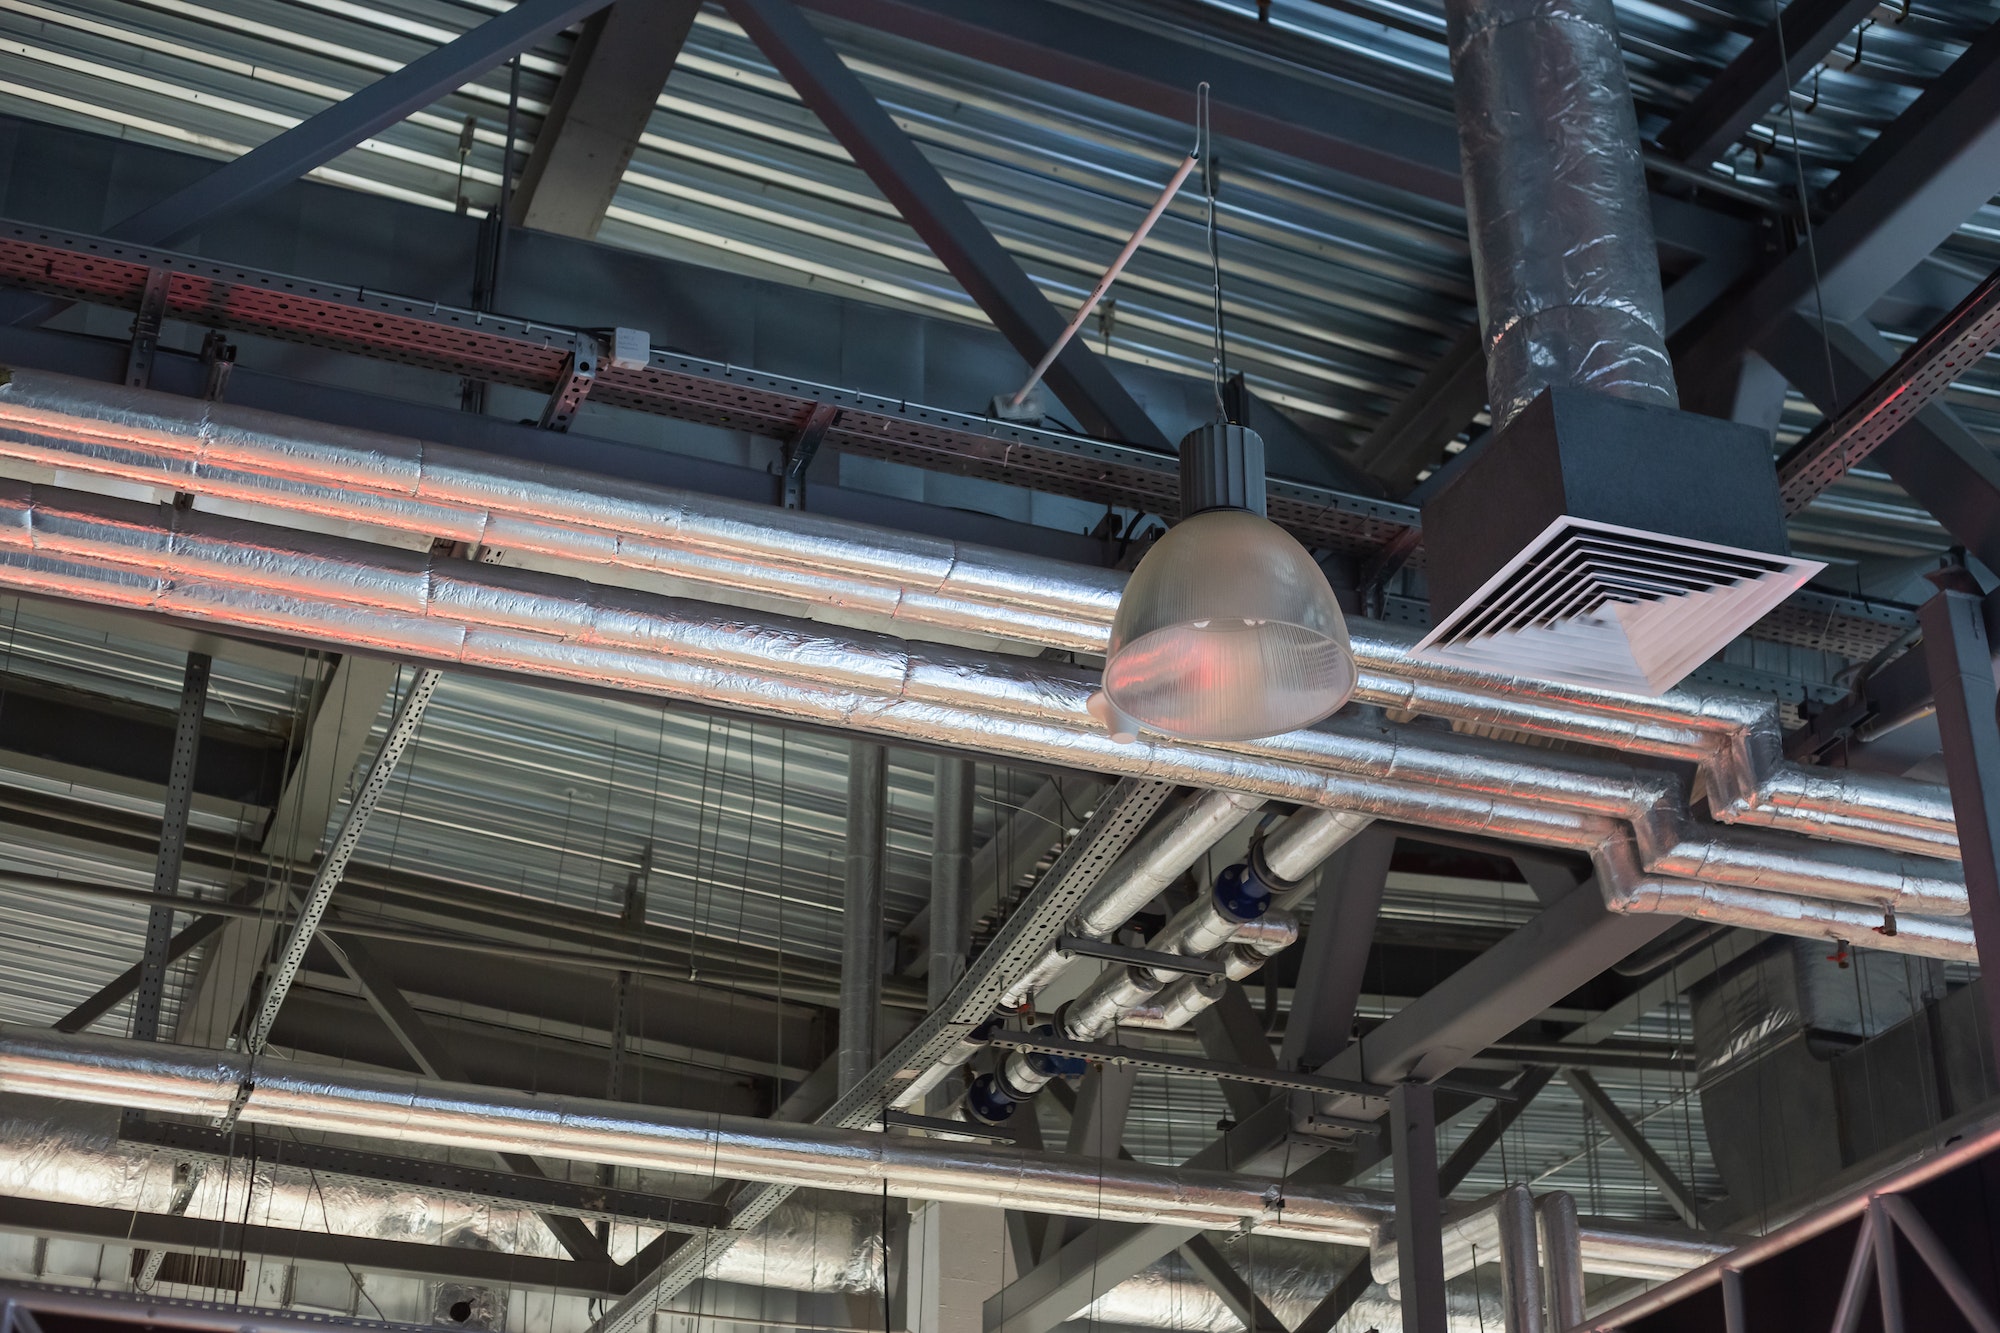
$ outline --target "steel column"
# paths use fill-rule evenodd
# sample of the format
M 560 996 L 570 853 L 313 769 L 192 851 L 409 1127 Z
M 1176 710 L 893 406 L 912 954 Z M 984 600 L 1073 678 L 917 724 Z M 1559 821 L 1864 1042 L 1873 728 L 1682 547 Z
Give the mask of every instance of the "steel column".
M 1430 1086 L 1418 1082 L 1398 1084 L 1390 1098 L 1391 1131 L 1396 1201 L 1396 1231 L 1403 1333 L 1448 1333 L 1442 1238 L 1442 1212 L 1438 1173 L 1434 1095 Z
M 1292 1005 L 1279 1058 L 1280 1066 L 1289 1069 L 1317 1070 L 1345 1050 L 1352 1040 L 1356 1013 L 1396 839 L 1393 829 L 1375 824 L 1341 846 L 1320 871 L 1320 884 L 1307 930 Z
M 1978 586 L 1967 571 L 1954 568 L 1934 577 L 1940 590 L 1919 609 L 1924 652 L 1933 687 L 1944 759 L 1956 817 L 1970 909 L 1982 970 L 2000 975 L 2000 723 L 1996 723 L 1996 689 L 1992 657 Z M 1982 987 L 1989 1037 L 1996 1059 L 2000 1062 L 2000 984 Z
M 1034 364 L 1061 334 L 1065 320 L 826 41 L 790 0 L 728 0 L 727 11 L 747 32 L 1027 363 Z M 1046 382 L 1089 432 L 1148 447 L 1169 449 L 1169 442 L 1103 360 L 1081 342 L 1072 342 L 1046 373 Z
M 934 1007 L 944 1002 L 964 971 L 971 944 L 972 858 L 970 844 L 974 789 L 973 761 L 940 755 L 934 762 L 934 800 L 931 902 L 927 988 L 929 1003 Z
M 164 897 L 178 896 L 201 732 L 212 664 L 208 654 L 196 652 L 187 657 L 162 818 L 161 834 L 151 892 Z M 149 912 L 138 986 L 134 996 L 130 1030 L 134 1039 L 156 1041 L 173 931 L 173 909 L 156 904 Z
M 843 1096 L 861 1084 L 876 1061 L 881 996 L 883 932 L 882 896 L 886 787 L 886 752 L 881 745 L 856 741 L 851 747 L 847 804 L 842 966 L 839 1017 L 839 1089 Z

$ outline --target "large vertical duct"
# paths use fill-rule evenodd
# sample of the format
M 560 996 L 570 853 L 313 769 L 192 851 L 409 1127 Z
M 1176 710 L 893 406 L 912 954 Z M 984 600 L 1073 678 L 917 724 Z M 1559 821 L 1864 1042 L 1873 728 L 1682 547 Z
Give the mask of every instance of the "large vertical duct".
M 1446 0 L 1468 218 L 1494 429 L 1485 447 L 1423 509 L 1433 627 L 1417 654 L 1448 666 L 1524 671 L 1571 684 L 1662 694 L 1824 567 L 1789 557 L 1768 432 L 1682 413 L 1664 339 L 1663 295 L 1638 133 L 1611 0 Z
M 1612 0 L 1447 0 L 1446 11 L 1468 218 L 1494 428 L 1503 429 L 1548 386 L 1582 388 L 1661 407 L 1678 407 L 1678 395 L 1666 347 L 1662 287 L 1636 117 L 1622 59 Z

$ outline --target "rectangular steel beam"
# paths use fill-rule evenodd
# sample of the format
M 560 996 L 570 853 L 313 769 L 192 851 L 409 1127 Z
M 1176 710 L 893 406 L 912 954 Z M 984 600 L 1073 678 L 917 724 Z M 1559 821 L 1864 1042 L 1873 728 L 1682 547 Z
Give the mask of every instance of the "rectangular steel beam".
M 510 221 L 516 225 L 587 240 L 595 237 L 701 7 L 698 0 L 621 0 L 591 16 L 577 39 L 514 193 Z
M 1053 1257 L 1035 1266 L 984 1303 L 985 1333 L 1048 1333 L 1103 1293 L 1202 1234 L 1197 1227 L 1097 1222 L 1063 1245 Z
M 125 219 L 112 229 L 115 238 L 143 245 L 172 245 L 197 232 L 204 223 L 293 181 L 432 104 L 497 65 L 603 7 L 605 0 L 523 0 L 513 6 L 289 129 L 166 198 Z
M 1191 1025 L 1207 1056 L 1213 1060 L 1275 1073 L 1279 1067 L 1261 1018 L 1252 1007 L 1243 983 L 1231 980 L 1216 1003 L 1197 1013 Z M 1270 1100 L 1271 1094 L 1265 1088 L 1241 1079 L 1218 1078 L 1218 1085 L 1234 1119 L 1246 1118 Z
M 1961 846 L 1973 927 L 1984 972 L 2000 966 L 2000 951 L 2000 723 L 1996 723 L 1996 691 L 1992 650 L 1977 584 L 1961 569 L 1938 575 L 1940 589 L 1920 610 L 1925 658 L 1931 674 L 1943 752 Z M 1984 994 L 1988 1033 L 1996 1059 L 2000 1059 L 2000 985 L 1988 985 Z
M 1840 414 L 1824 420 L 1780 461 L 1780 492 L 1787 514 L 1797 513 L 1853 467 L 1871 456 L 1913 417 L 1983 359 L 2000 339 L 2000 272 L 1986 280 L 1904 353 Z
M 1111 12 L 1078 9 L 1055 0 L 1010 0 L 1003 10 L 979 0 L 802 0 L 816 11 L 1185 123 L 1191 121 L 1193 89 L 1202 80 L 1211 83 L 1216 133 L 1451 205 L 1462 201 L 1456 131 L 1449 114 L 1359 92 L 1347 79 L 1291 75 L 1312 56 L 1301 44 L 1207 6 L 1191 13 L 1203 26 L 1226 29 L 1229 39 L 1203 42 L 1172 31 L 1171 23 L 1149 24 Z M 1190 9 L 1163 5 L 1163 19 L 1191 14 Z
M 1526 1069 L 1510 1088 L 1515 1099 L 1495 1103 L 1467 1137 L 1454 1149 L 1439 1171 L 1439 1189 L 1442 1196 L 1449 1197 L 1478 1166 L 1520 1115 L 1526 1111 L 1540 1091 L 1551 1081 L 1555 1071 L 1548 1067 L 1536 1066 Z
M 1594 879 L 1542 911 L 1369 1033 L 1366 1041 L 1348 1047 L 1321 1072 L 1335 1076 L 1387 1082 L 1411 1078 L 1432 1079 L 1464 1064 L 1495 1041 L 1549 1008 L 1577 988 L 1677 924 L 1674 920 L 1612 914 L 1605 909 Z
M 1713 306 L 1690 329 L 1690 336 L 1677 350 L 1677 374 L 1692 381 L 1727 372 L 1746 350 L 1758 349 L 1782 321 L 1810 302 L 1835 324 L 1861 318 L 1881 295 L 1924 260 L 2000 188 L 2000 26 L 1983 33 L 1837 180 L 1822 203 L 1833 210 L 1814 230 L 1812 247 L 1799 246 L 1732 297 Z
M 1437 1156 L 1434 1095 L 1429 1085 L 1407 1082 L 1397 1087 L 1390 1099 L 1400 1301 L 1404 1333 L 1448 1333 L 1442 1242 L 1442 1205 Z
M 1457 1067 L 1673 925 L 1675 921 L 1613 915 L 1605 910 L 1593 880 L 1551 905 L 1368 1034 L 1367 1041 L 1349 1045 L 1317 1071 L 1321 1076 L 1380 1085 L 1411 1079 L 1434 1079 Z M 1192 1169 L 1260 1170 L 1278 1161 L 1298 1171 L 1320 1154 L 1292 1138 L 1294 1105 L 1281 1098 L 1241 1122 L 1183 1164 Z M 1380 1118 L 1390 1110 L 1377 1086 L 1369 1093 L 1318 1094 L 1308 1112 L 1335 1125 Z M 1031 1294 L 1044 1306 L 1055 1304 L 1051 1279 L 1041 1279 Z M 1081 1244 L 1110 1225 L 1099 1223 L 1073 1243 Z M 1079 1303 L 1055 1318 L 1066 1318 L 1083 1307 Z
M 1363 831 L 1335 852 L 1320 872 L 1320 881 L 1299 964 L 1299 972 L 1279 1060 L 1286 1069 L 1319 1069 L 1340 1054 L 1352 1041 L 1358 1004 L 1396 839 L 1395 830 L 1378 824 Z
M 1094 814 L 972 964 L 945 1004 L 936 1007 L 853 1087 L 817 1116 L 814 1122 L 852 1128 L 874 1124 L 902 1088 L 954 1051 L 972 1031 L 990 1018 L 1005 990 L 1044 956 L 1085 895 L 1146 826 L 1172 789 L 1169 785 L 1125 779 L 1097 804 Z M 684 1247 L 634 1268 L 641 1274 L 629 1294 L 594 1324 L 590 1333 L 622 1333 L 639 1328 L 657 1306 L 698 1278 L 734 1238 L 761 1222 L 792 1192 L 789 1187 L 759 1184 L 732 1196 L 733 1229 L 696 1247 Z
M 899 126 L 791 0 L 728 0 L 726 8 L 812 109 L 1027 363 L 1034 364 L 1059 336 L 1067 322 Z M 1091 433 L 1145 447 L 1165 450 L 1171 445 L 1108 365 L 1082 342 L 1073 340 L 1046 373 L 1047 384 Z
M 1958 542 L 1991 568 L 2000 568 L 2000 466 L 2000 461 L 1944 404 L 1934 401 L 1905 420 L 1902 426 L 1875 446 L 1873 458 L 1907 494 L 1939 520 Z M 1834 414 L 1859 399 L 1894 363 L 1897 353 L 1865 319 L 1822 326 L 1804 313 L 1795 313 L 1781 322 L 1759 348 L 1823 413 Z
M 1755 121 L 1787 95 L 1794 82 L 1813 70 L 1877 5 L 1877 0 L 1789 0 L 1779 17 L 1751 40 L 1656 137 L 1660 147 L 1672 156 L 1697 164 L 1708 164 L 1741 139 Z
M 1381 422 L 1354 450 L 1353 461 L 1364 471 L 1382 481 L 1394 495 L 1406 494 L 1423 470 L 1441 459 L 1446 445 L 1464 431 L 1486 404 L 1487 386 L 1482 334 L 1477 326 L 1466 329 Z
M 1219 1297 L 1243 1326 L 1246 1333 L 1288 1333 L 1283 1324 L 1215 1242 L 1208 1235 L 1197 1235 L 1180 1248 L 1182 1256 L 1206 1286 Z

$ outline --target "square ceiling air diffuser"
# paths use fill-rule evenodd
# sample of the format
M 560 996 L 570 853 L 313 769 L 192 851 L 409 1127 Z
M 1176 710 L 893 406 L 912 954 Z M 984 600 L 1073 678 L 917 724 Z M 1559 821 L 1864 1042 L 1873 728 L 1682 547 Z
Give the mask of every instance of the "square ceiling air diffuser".
M 1529 406 L 1423 509 L 1433 628 L 1414 651 L 1425 660 L 1582 686 L 1655 694 L 1668 690 L 1809 580 L 1824 565 L 1788 555 L 1769 435 L 1755 428 L 1579 390 L 1551 389 Z

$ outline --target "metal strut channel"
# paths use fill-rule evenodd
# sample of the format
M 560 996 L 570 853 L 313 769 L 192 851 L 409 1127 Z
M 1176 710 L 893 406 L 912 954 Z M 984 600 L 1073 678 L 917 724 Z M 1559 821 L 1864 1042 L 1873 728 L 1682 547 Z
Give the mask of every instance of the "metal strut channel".
M 566 357 L 554 391 L 545 405 L 538 424 L 544 429 L 566 432 L 595 384 L 604 358 L 603 344 L 591 334 L 578 333 L 576 346 Z
M 1035 1051 L 1071 1056 L 1102 1063 L 1170 1073 L 1193 1074 L 1277 1088 L 1348 1094 L 1385 1099 L 1393 1092 L 1393 1086 L 1271 1068 L 1262 1068 L 1203 1058 L 1178 1056 L 1150 1049 L 1001 1029 L 984 1037 L 985 1043 L 1001 1049 Z M 1508 1089 L 1465 1080 L 1446 1078 L 1431 1081 L 1435 1089 L 1504 1103 L 1519 1100 L 1518 1094 Z M 1380 1127 L 1370 1121 L 1365 1126 L 1371 1132 Z
M 121 242 L 0 221 L 0 285 L 136 310 L 151 268 L 168 273 L 166 315 L 173 318 L 404 363 L 463 378 L 553 394 L 570 378 L 564 367 L 583 349 L 583 332 L 243 267 Z M 839 412 L 823 435 L 823 447 L 1166 515 L 1178 515 L 1178 461 L 1167 453 L 851 391 L 654 349 L 642 366 L 601 359 L 588 395 L 592 402 L 795 441 L 822 405 Z M 1420 519 L 1413 507 L 1276 478 L 1269 483 L 1270 516 L 1312 546 L 1352 554 L 1371 552 Z
M 149 387 L 166 308 L 169 273 L 166 269 L 148 269 L 135 316 L 124 383 L 130 387 Z
M 1057 950 L 1064 953 L 1165 971 L 1191 975 L 1221 976 L 1226 972 L 1225 964 L 1213 959 L 1166 952 L 1068 934 L 1064 934 L 1056 943 Z
M 1863 461 L 2000 343 L 2000 271 L 1985 280 L 1926 335 L 1908 349 L 1856 402 L 1814 430 L 1785 456 L 1779 466 L 1781 495 L 1787 515 L 1799 512 L 1855 465 Z
M 339 831 L 316 872 L 278 966 L 267 983 L 259 1012 L 247 1035 L 244 1048 L 253 1055 L 262 1052 L 279 1011 L 300 968 L 332 896 L 389 781 L 398 766 L 402 754 L 414 736 L 443 673 L 433 668 L 420 669 L 392 721 L 364 782 L 354 796 Z

